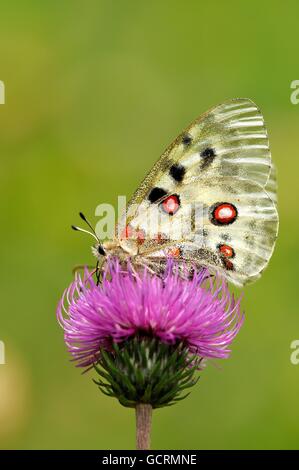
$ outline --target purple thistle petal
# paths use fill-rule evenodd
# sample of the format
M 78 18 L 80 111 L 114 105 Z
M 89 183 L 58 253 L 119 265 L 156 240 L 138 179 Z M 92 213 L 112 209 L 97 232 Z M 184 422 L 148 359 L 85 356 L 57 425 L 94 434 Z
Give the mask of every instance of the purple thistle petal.
M 229 346 L 239 331 L 243 323 L 244 317 L 240 310 L 240 300 L 236 301 L 228 289 L 227 282 L 218 274 L 212 280 L 207 269 L 196 270 L 191 280 L 182 278 L 174 262 L 169 259 L 163 278 L 152 274 L 146 269 L 140 273 L 135 273 L 129 263 L 125 271 L 116 258 L 109 258 L 102 282 L 98 287 L 87 269 L 82 279 L 78 274 L 74 281 L 64 293 L 57 309 L 57 318 L 64 331 L 65 342 L 74 361 L 81 367 L 87 367 L 98 361 L 101 347 L 109 347 L 112 341 L 121 342 L 137 334 L 147 334 L 157 337 L 163 342 L 172 344 L 183 341 L 191 353 L 206 358 L 227 358 L 230 353 Z

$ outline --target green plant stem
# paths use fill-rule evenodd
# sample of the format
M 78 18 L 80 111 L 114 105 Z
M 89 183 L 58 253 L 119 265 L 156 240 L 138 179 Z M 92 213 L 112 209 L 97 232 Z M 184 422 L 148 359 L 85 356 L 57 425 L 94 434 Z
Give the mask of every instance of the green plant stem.
M 141 403 L 136 405 L 135 409 L 136 415 L 136 450 L 150 450 L 151 434 L 152 412 L 152 406 L 149 404 L 143 404 Z

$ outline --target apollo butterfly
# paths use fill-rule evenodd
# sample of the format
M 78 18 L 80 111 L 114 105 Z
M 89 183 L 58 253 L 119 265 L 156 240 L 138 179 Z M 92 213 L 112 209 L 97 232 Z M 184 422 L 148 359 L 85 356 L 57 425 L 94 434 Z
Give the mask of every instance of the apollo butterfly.
M 160 272 L 169 256 L 191 267 L 207 266 L 211 271 L 220 271 L 230 281 L 240 286 L 259 277 L 271 257 L 278 231 L 278 222 L 275 169 L 271 159 L 268 137 L 262 113 L 250 99 L 234 99 L 218 105 L 194 121 L 165 151 L 134 194 L 128 206 L 129 215 L 123 228 L 117 232 L 115 239 L 96 246 L 93 251 L 101 264 L 108 255 L 118 256 L 122 260 L 130 259 L 135 266 L 146 266 L 156 273 Z M 154 232 L 149 224 L 154 218 L 157 222 Z M 196 223 L 198 208 L 200 213 L 200 224 Z

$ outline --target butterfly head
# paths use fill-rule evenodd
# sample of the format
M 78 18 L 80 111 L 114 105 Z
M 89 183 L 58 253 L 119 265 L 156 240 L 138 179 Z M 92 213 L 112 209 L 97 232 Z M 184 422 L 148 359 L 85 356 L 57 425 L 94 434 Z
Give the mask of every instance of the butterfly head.
M 87 219 L 81 211 L 79 214 L 81 219 L 87 224 L 90 230 L 87 230 L 77 226 L 72 226 L 72 230 L 83 232 L 88 234 L 92 236 L 97 242 L 92 246 L 92 252 L 99 262 L 102 262 L 105 257 L 112 256 L 117 256 L 121 260 L 127 260 L 130 255 L 134 255 L 136 250 L 134 250 L 132 246 L 126 247 L 128 246 L 123 247 L 121 243 L 116 239 L 114 240 L 101 242 L 90 222 Z M 135 240 L 133 240 L 135 244 Z
M 102 261 L 104 256 L 105 257 L 106 257 L 110 255 L 114 256 L 118 256 L 121 258 L 120 254 L 121 255 L 120 251 L 121 249 L 117 241 L 106 241 L 102 244 L 99 242 L 92 247 L 92 252 L 94 255 L 98 260 L 98 261 Z
M 99 243 L 92 247 L 92 250 L 94 254 L 98 259 L 102 259 L 103 255 L 105 257 L 106 255 L 106 251 L 104 249 L 102 244 Z

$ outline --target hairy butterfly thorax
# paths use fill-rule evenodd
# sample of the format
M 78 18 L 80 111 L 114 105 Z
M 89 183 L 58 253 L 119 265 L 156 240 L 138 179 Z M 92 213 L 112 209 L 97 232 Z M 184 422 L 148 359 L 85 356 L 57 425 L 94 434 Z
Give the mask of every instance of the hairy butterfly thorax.
M 166 150 L 138 188 L 128 205 L 128 219 L 113 241 L 101 243 L 94 230 L 84 216 L 79 214 L 91 229 L 90 234 L 98 241 L 93 251 L 99 261 L 97 267 L 104 264 L 106 256 L 117 256 L 123 263 L 130 259 L 132 264 L 138 266 L 147 266 L 155 272 L 159 272 L 165 264 L 165 260 L 172 257 L 186 266 L 193 267 L 207 266 L 211 271 L 219 271 L 230 281 L 239 286 L 258 278 L 268 263 L 273 251 L 278 229 L 278 222 L 275 169 L 271 159 L 268 137 L 263 117 L 256 105 L 250 99 L 235 99 L 216 106 L 193 122 Z

